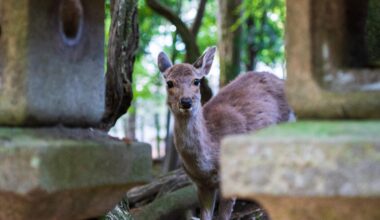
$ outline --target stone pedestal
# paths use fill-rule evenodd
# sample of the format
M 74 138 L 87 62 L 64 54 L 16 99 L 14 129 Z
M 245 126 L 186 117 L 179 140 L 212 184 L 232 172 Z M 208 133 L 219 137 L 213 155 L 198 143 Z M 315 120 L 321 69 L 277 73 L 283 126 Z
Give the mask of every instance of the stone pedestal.
M 88 129 L 72 129 L 62 128 L 40 129 L 0 128 L 0 219 L 24 220 L 29 219 L 49 220 L 54 219 L 85 219 L 102 215 L 114 207 L 130 187 L 150 181 L 151 157 L 151 150 L 149 145 L 140 143 L 129 145 L 121 141 L 109 138 L 105 133 Z
M 380 156 L 380 121 L 374 121 L 350 122 L 346 121 L 336 122 L 298 122 L 265 129 L 255 134 L 228 137 L 222 142 L 221 157 L 221 172 L 222 192 L 224 196 L 256 200 L 266 209 L 273 220 L 309 220 L 380 219 Z
M 105 99 L 104 60 L 104 0 L 62 0 L 58 1 L 44 0 L 13 0 L 0 2 L 0 125 L 44 125 L 61 123 L 69 125 L 87 126 L 95 124 L 100 121 L 104 111 Z

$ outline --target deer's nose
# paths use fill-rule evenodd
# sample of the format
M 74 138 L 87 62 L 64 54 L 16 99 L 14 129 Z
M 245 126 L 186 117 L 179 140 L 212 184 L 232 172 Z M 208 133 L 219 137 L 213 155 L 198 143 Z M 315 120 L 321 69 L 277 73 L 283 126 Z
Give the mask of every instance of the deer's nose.
M 182 108 L 186 109 L 190 109 L 192 106 L 192 99 L 187 97 L 183 98 L 180 99 L 180 104 Z

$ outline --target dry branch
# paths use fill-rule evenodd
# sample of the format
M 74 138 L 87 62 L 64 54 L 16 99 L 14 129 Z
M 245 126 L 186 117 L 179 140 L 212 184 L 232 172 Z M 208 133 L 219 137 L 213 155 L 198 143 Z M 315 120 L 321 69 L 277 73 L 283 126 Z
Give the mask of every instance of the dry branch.
M 149 219 L 153 220 L 157 219 L 177 219 L 178 214 L 184 213 L 187 210 L 192 209 L 198 206 L 198 200 L 195 187 L 187 176 L 183 169 L 177 169 L 157 179 L 146 185 L 133 188 L 127 194 L 127 198 L 130 210 L 130 214 L 132 214 L 134 219 Z M 235 206 L 233 216 L 232 214 L 232 219 L 241 219 L 250 217 L 263 216 L 259 219 L 267 219 L 264 212 L 256 202 L 242 201 L 238 200 Z
M 151 203 L 139 209 L 135 209 L 131 210 L 131 213 L 136 220 L 144 220 L 148 219 L 152 220 L 165 219 L 173 219 L 169 217 L 176 214 L 185 212 L 186 210 L 194 208 L 198 205 L 198 201 L 195 186 L 191 185 L 186 187 L 185 187 L 169 193 L 155 200 Z
M 183 169 L 177 169 L 169 173 L 146 185 L 136 187 L 127 192 L 127 196 L 130 207 L 139 207 L 153 200 L 163 196 L 168 193 L 172 192 L 178 189 L 191 185 L 190 179 L 188 177 L 185 173 Z

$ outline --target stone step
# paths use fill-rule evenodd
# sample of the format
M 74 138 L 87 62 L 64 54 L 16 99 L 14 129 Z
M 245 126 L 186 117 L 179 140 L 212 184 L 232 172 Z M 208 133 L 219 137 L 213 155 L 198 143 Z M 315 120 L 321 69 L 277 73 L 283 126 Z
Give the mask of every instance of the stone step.
M 263 205 L 268 212 L 270 217 L 275 220 L 318 219 L 380 219 L 380 166 L 380 121 L 336 121 L 332 122 L 310 121 L 302 121 L 268 128 L 254 134 L 231 136 L 223 140 L 221 152 L 221 168 L 222 192 L 224 196 L 256 200 Z
M 151 150 L 149 145 L 142 143 L 127 144 L 119 140 L 109 138 L 105 133 L 89 129 L 47 128 L 38 129 L 32 128 L 8 128 L 0 127 L 0 219 L 12 219 L 16 220 L 29 219 L 83 219 L 100 216 L 114 207 L 121 199 L 127 190 L 131 187 L 149 181 L 151 168 Z

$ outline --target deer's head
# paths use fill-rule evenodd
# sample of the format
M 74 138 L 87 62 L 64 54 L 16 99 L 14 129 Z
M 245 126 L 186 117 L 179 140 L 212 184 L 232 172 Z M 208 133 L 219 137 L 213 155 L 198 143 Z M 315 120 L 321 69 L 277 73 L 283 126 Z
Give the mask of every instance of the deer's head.
M 216 49 L 215 46 L 207 49 L 201 57 L 193 64 L 177 64 L 173 65 L 167 55 L 163 52 L 160 53 L 158 57 L 158 66 L 165 79 L 167 88 L 167 101 L 168 105 L 174 114 L 190 115 L 200 110 L 201 105 L 200 82 L 203 77 L 204 77 L 209 73 L 213 60 Z

